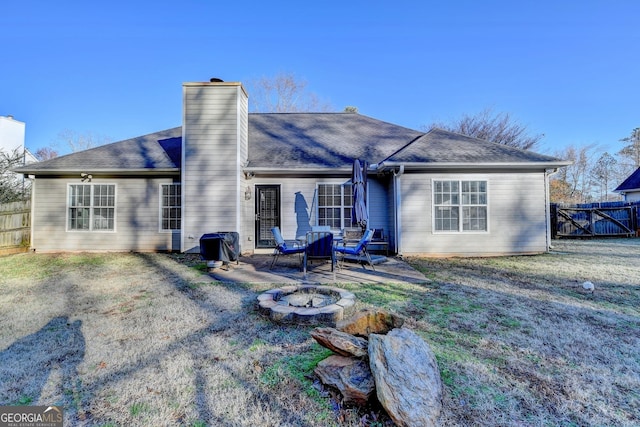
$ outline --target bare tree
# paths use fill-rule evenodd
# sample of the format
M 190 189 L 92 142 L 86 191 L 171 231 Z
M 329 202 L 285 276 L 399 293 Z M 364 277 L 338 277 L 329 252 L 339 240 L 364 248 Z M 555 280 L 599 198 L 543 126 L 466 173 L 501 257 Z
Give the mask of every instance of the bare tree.
M 30 189 L 29 183 L 20 175 L 11 170 L 24 164 L 24 150 L 17 148 L 11 151 L 7 151 L 0 149 L 0 204 L 23 200 L 28 198 Z
M 307 91 L 307 81 L 296 78 L 293 74 L 287 73 L 280 73 L 273 77 L 264 77 L 247 83 L 250 95 L 250 104 L 252 111 L 259 112 L 275 113 L 294 112 L 326 112 L 334 110 L 329 104 L 321 101 L 316 94 Z
M 552 202 L 565 203 L 583 203 L 593 199 L 591 187 L 593 182 L 590 176 L 591 164 L 594 153 L 594 145 L 589 145 L 577 148 L 572 145 L 565 148 L 564 151 L 556 152 L 555 157 L 561 158 L 573 162 L 570 165 L 562 168 L 552 177 L 552 181 L 561 181 L 558 183 L 554 183 L 553 186 L 557 190 L 556 197 L 562 196 L 562 199 L 554 199 L 552 196 Z
M 62 143 L 64 143 L 70 148 L 71 152 L 77 152 L 112 142 L 112 139 L 109 137 L 91 134 L 92 133 L 86 133 L 82 134 L 69 129 L 65 129 L 58 134 L 57 140 Z
M 489 108 L 488 108 L 474 115 L 465 115 L 451 123 L 435 122 L 429 128 L 439 128 L 477 138 L 494 142 L 505 145 L 527 150 L 535 148 L 544 136 L 544 134 L 530 134 L 526 126 L 519 123 L 508 113 L 495 113 Z
M 51 159 L 57 157 L 58 155 L 57 151 L 55 150 L 51 147 L 42 147 L 36 151 L 35 156 L 39 161 L 43 161 Z
M 594 186 L 600 189 L 600 195 L 599 200 L 604 201 L 609 201 L 609 187 L 612 181 L 616 180 L 618 176 L 616 172 L 617 160 L 607 152 L 605 152 L 600 156 L 591 169 L 591 175 L 594 181 Z

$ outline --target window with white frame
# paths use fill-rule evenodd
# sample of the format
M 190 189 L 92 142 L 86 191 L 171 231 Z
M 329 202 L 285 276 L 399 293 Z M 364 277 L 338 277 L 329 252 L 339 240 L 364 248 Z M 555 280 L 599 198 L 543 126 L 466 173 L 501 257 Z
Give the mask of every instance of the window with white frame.
M 181 187 L 179 183 L 174 183 L 170 184 L 161 184 L 160 211 L 160 216 L 161 230 L 165 231 L 180 230 L 181 228 Z
M 68 229 L 76 231 L 111 231 L 115 230 L 115 185 L 111 184 L 71 184 L 68 188 Z
M 333 229 L 343 229 L 347 227 L 352 227 L 352 186 L 350 182 L 345 184 L 318 184 L 318 226 L 329 226 Z
M 445 232 L 475 232 L 488 231 L 488 220 L 487 181 L 481 180 L 433 180 L 433 188 L 434 230 Z

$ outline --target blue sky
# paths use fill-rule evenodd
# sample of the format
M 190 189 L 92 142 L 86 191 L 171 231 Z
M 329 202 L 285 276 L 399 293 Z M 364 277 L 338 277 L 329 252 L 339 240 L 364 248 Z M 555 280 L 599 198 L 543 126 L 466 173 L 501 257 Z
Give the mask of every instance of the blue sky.
M 246 81 L 285 72 L 307 81 L 309 89 L 340 112 L 347 106 L 357 106 L 360 113 L 418 130 L 436 121 L 448 121 L 489 108 L 497 112 L 508 112 L 533 133 L 545 133 L 539 152 L 551 153 L 568 145 L 596 144 L 613 153 L 623 146 L 618 140 L 640 125 L 640 2 L 634 0 L 612 1 L 479 1 L 475 0 L 429 1 L 271 1 L 228 2 L 187 0 L 175 1 L 74 1 L 22 0 L 4 2 L 0 8 L 0 43 L 3 61 L 0 67 L 0 115 L 10 115 L 26 123 L 26 146 L 33 151 L 53 144 L 63 130 L 120 140 L 181 125 L 182 83 L 218 77 L 228 81 Z

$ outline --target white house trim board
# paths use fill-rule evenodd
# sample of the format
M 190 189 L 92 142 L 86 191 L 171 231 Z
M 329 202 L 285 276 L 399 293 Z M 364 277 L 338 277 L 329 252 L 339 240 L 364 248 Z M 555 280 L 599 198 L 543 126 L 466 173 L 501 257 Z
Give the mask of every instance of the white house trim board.
M 490 185 L 488 177 L 484 175 L 470 175 L 460 178 L 456 178 L 448 177 L 444 178 L 438 177 L 433 177 L 431 180 L 431 214 L 432 218 L 431 231 L 434 234 L 486 234 L 490 233 L 491 222 L 490 219 L 491 215 L 490 196 Z M 436 221 L 436 202 L 435 198 L 436 194 L 435 189 L 435 182 L 439 182 L 444 181 L 459 182 L 461 187 L 462 182 L 474 181 L 486 183 L 486 195 L 487 199 L 486 204 L 486 230 L 463 230 L 463 207 L 465 206 L 461 199 L 457 205 L 460 208 L 458 222 L 458 230 L 437 230 Z M 462 195 L 462 188 L 459 189 L 459 194 Z

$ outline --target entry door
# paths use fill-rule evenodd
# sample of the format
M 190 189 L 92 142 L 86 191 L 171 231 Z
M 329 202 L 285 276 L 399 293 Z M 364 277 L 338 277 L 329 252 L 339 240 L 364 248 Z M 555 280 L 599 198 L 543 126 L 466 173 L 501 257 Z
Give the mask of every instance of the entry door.
M 255 206 L 256 213 L 255 217 L 256 221 L 255 225 L 256 235 L 255 239 L 257 248 L 271 248 L 275 246 L 275 242 L 271 230 L 274 226 L 280 226 L 280 185 L 256 185 L 256 208 Z

